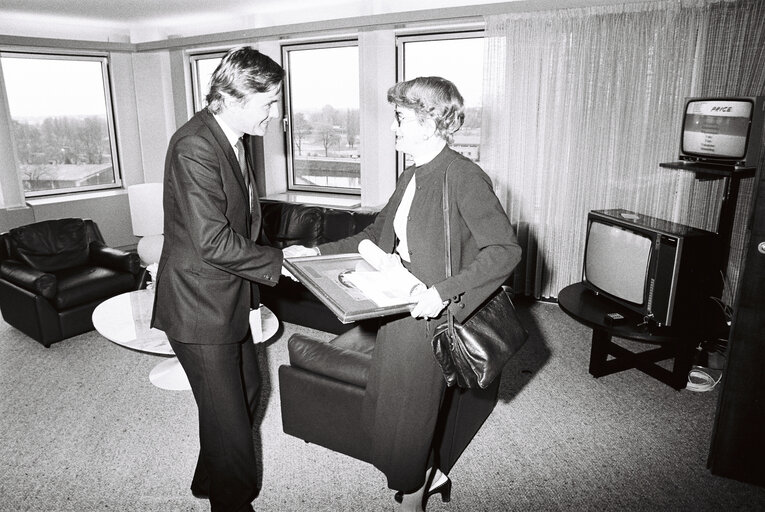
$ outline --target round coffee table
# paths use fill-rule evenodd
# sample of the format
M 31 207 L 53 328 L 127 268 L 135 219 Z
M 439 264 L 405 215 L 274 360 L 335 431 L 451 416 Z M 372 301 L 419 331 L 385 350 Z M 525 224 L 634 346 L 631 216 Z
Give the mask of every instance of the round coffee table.
M 107 300 L 97 306 L 92 315 L 93 325 L 100 334 L 114 343 L 137 351 L 166 356 L 175 356 L 164 331 L 149 327 L 153 308 L 154 294 L 152 290 L 140 290 L 121 294 Z M 186 375 L 176 357 L 173 357 L 156 365 L 149 374 L 150 381 L 157 387 L 170 390 L 189 390 L 190 388 Z M 254 338 L 263 333 L 255 342 L 263 342 L 275 335 L 279 327 L 278 319 L 269 309 L 262 305 L 251 313 L 250 321 Z

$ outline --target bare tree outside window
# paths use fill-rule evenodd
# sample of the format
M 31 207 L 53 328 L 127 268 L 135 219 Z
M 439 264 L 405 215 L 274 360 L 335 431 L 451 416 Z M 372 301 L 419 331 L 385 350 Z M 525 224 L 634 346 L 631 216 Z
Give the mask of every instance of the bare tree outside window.
M 303 113 L 298 113 L 293 116 L 292 131 L 294 146 L 298 149 L 297 156 L 302 156 L 302 145 L 304 140 L 307 140 L 308 136 L 312 134 L 314 128 L 308 121 Z
M 315 190 L 358 193 L 360 188 L 359 94 L 358 49 L 355 42 L 296 45 L 284 46 L 283 53 L 287 69 L 286 94 L 286 107 L 289 147 L 288 163 L 290 188 L 297 190 Z

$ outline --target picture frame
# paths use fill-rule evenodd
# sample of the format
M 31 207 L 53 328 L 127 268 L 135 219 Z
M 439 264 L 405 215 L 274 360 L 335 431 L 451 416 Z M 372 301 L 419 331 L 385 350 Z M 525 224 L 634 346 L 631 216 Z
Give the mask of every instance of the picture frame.
M 384 306 L 379 306 L 359 289 L 343 279 L 344 275 L 357 269 L 366 264 L 362 256 L 356 252 L 346 254 L 312 256 L 286 259 L 283 263 L 285 268 L 301 283 L 335 314 L 341 323 L 349 323 L 361 320 L 409 312 L 414 305 L 411 301 L 402 301 L 395 304 Z

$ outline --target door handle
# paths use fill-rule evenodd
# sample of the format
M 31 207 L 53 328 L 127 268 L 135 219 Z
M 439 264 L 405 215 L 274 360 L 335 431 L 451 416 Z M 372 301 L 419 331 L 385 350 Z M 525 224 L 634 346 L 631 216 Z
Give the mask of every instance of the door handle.
M 765 240 L 764 242 L 760 242 L 758 245 L 758 250 L 761 254 L 765 254 Z

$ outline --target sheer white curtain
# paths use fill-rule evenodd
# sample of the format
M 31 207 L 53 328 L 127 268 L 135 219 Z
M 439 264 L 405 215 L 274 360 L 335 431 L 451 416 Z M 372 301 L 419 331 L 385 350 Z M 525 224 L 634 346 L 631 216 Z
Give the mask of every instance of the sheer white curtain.
M 750 96 L 765 95 L 765 2 L 758 0 L 720 2 L 710 6 L 703 40 L 703 62 L 699 76 L 699 92 L 706 96 Z M 745 255 L 747 214 L 750 210 L 754 196 L 755 178 L 749 178 L 741 181 L 726 278 L 728 285 L 722 301 L 733 305 L 741 268 Z M 758 166 L 761 173 L 765 167 L 765 138 L 760 143 L 763 148 Z
M 715 230 L 722 190 L 722 181 L 699 182 L 690 173 L 659 168 L 658 163 L 677 160 L 684 97 L 700 94 L 697 87 L 699 64 L 703 60 L 706 21 L 709 15 L 708 3 L 672 1 L 487 17 L 481 158 L 481 165 L 490 176 L 524 247 L 524 259 L 515 274 L 516 292 L 538 297 L 556 297 L 561 288 L 580 280 L 587 212 L 594 209 L 622 208 L 707 229 Z
M 11 131 L 10 112 L 5 88 L 2 67 L 0 63 L 0 210 L 7 208 L 12 208 L 24 205 L 24 191 L 17 174 L 17 166 Z

